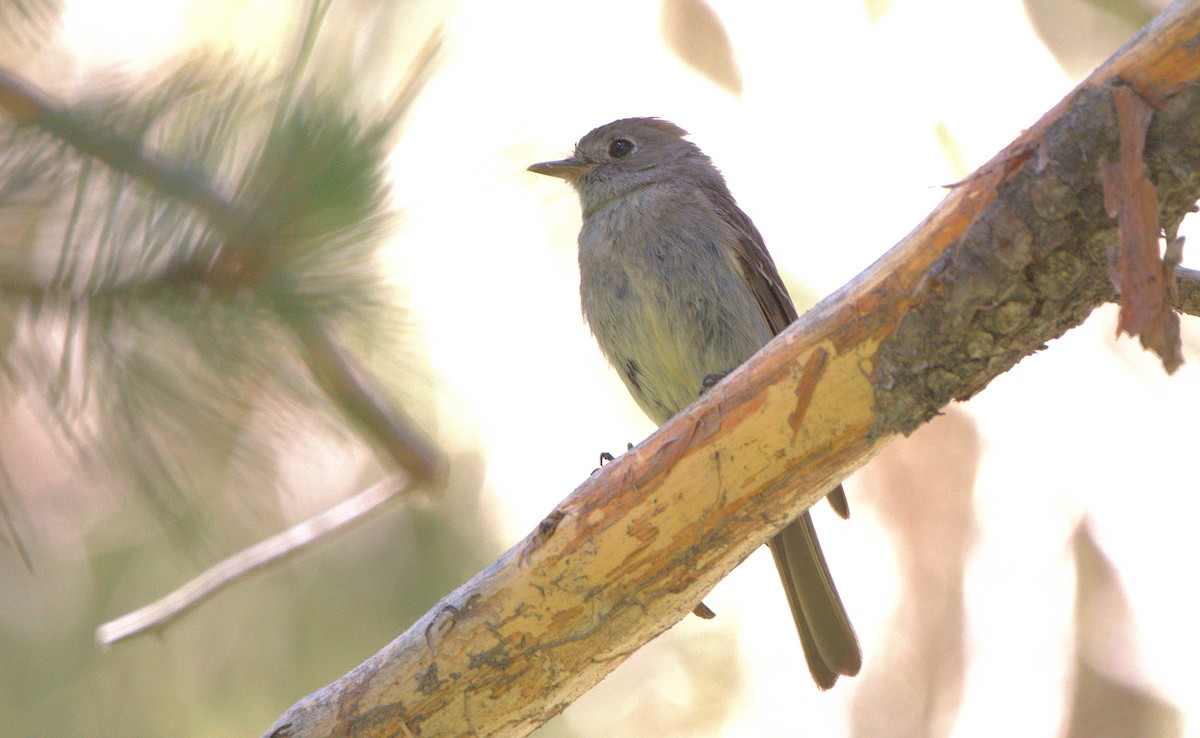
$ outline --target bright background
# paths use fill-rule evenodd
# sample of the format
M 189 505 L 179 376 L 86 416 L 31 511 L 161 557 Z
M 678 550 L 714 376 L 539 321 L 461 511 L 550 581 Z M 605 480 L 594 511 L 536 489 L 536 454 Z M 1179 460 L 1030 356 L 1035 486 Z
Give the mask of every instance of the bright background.
M 742 87 L 737 95 L 685 63 L 664 39 L 664 9 L 695 23 L 701 2 L 466 0 L 423 8 L 400 44 L 419 44 L 433 17 L 443 20 L 447 43 L 441 64 L 412 112 L 394 157 L 395 199 L 405 218 L 388 255 L 429 350 L 425 381 L 437 403 L 433 431 L 482 492 L 468 503 L 465 535 L 487 552 L 445 583 L 431 584 L 406 620 L 390 612 L 394 570 L 421 559 L 408 511 L 401 510 L 211 603 L 164 634 L 97 655 L 89 650 L 90 629 L 194 574 L 197 562 L 164 563 L 150 592 L 113 597 L 94 562 L 131 543 L 54 531 L 33 544 L 42 571 L 32 579 L 12 561 L 1 572 L 4 681 L 0 682 L 0 722 L 21 735 L 246 735 L 259 733 L 291 702 L 367 657 L 474 569 L 518 540 L 591 471 L 601 450 L 618 451 L 652 431 L 592 343 L 578 309 L 576 258 L 577 202 L 566 184 L 525 172 L 532 162 L 561 157 L 590 128 L 620 117 L 655 114 L 684 126 L 724 172 L 743 209 L 754 218 L 796 297 L 826 295 L 861 271 L 914 227 L 956 182 L 1033 123 L 1133 32 L 1150 10 L 1136 3 L 915 0 L 803 3 L 711 1 L 708 5 L 727 35 Z M 705 598 L 717 620 L 688 619 L 638 653 L 543 731 L 543 735 L 916 736 L 1200 735 L 1200 695 L 1193 670 L 1200 661 L 1196 576 L 1200 484 L 1188 467 L 1200 405 L 1200 323 L 1183 318 L 1187 364 L 1172 378 L 1130 339 L 1114 340 L 1115 312 L 1110 306 L 911 439 L 901 440 L 846 484 L 854 514 L 848 523 L 816 510 L 825 551 L 864 647 L 865 672 L 822 694 L 811 685 L 769 555 L 756 554 Z M 270 53 L 272 20 L 288 2 L 67 2 L 62 35 L 85 68 L 107 65 L 149 69 L 194 44 L 219 42 L 243 53 Z M 279 503 L 297 517 L 352 490 L 333 486 Z M 1096 730 L 1071 726 L 1072 709 L 1108 716 Z M 17 642 L 56 664 L 21 667 Z M 301 623 L 288 618 L 300 594 L 315 612 Z M 1143 719 L 1130 733 L 1105 708 Z M 379 609 L 357 615 L 355 600 L 378 595 Z M 327 589 L 318 574 L 341 581 L 344 591 Z

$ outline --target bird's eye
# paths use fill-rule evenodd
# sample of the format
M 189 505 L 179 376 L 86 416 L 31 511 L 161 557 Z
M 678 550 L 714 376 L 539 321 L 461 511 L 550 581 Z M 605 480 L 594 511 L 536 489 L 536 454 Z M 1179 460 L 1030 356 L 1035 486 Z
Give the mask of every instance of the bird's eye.
M 631 153 L 634 149 L 634 144 L 630 141 L 626 139 L 617 139 L 610 144 L 608 151 L 609 155 L 615 158 L 622 158 Z

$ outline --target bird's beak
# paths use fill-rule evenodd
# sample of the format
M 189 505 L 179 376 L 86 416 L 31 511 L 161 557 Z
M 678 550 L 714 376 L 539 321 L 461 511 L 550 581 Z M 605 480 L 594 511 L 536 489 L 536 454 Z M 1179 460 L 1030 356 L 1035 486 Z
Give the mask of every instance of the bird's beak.
M 528 171 L 544 175 L 556 177 L 569 181 L 574 179 L 593 165 L 573 156 L 561 160 L 536 163 L 528 167 Z

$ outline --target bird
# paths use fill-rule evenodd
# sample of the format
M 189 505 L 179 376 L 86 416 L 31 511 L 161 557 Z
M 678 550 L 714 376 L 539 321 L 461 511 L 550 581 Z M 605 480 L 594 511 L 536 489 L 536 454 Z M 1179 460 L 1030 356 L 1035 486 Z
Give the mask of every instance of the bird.
M 529 165 L 530 172 L 563 179 L 577 191 L 583 215 L 578 243 L 582 313 L 601 350 L 641 409 L 661 426 L 731 370 L 741 364 L 797 318 L 797 311 L 757 228 L 736 203 L 720 171 L 681 127 L 661 118 L 641 117 L 617 120 L 595 128 L 579 140 L 569 158 Z M 769 540 L 812 679 L 822 691 L 832 688 L 840 676 L 855 676 L 861 668 L 863 653 L 831 575 L 808 510 Z M 849 515 L 845 494 L 840 484 L 827 495 L 838 515 Z

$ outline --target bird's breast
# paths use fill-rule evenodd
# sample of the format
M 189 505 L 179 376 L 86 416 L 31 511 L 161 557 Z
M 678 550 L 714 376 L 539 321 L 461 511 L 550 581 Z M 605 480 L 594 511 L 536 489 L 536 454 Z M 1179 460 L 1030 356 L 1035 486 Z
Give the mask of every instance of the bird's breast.
M 741 275 L 733 271 L 720 243 L 724 231 L 719 223 L 706 223 L 703 211 L 690 213 L 683 208 L 667 211 L 651 200 L 637 199 L 594 212 L 583 224 L 579 240 L 582 310 L 602 350 L 642 409 L 659 424 L 697 398 L 706 375 L 729 372 L 770 339 L 770 332 Z

